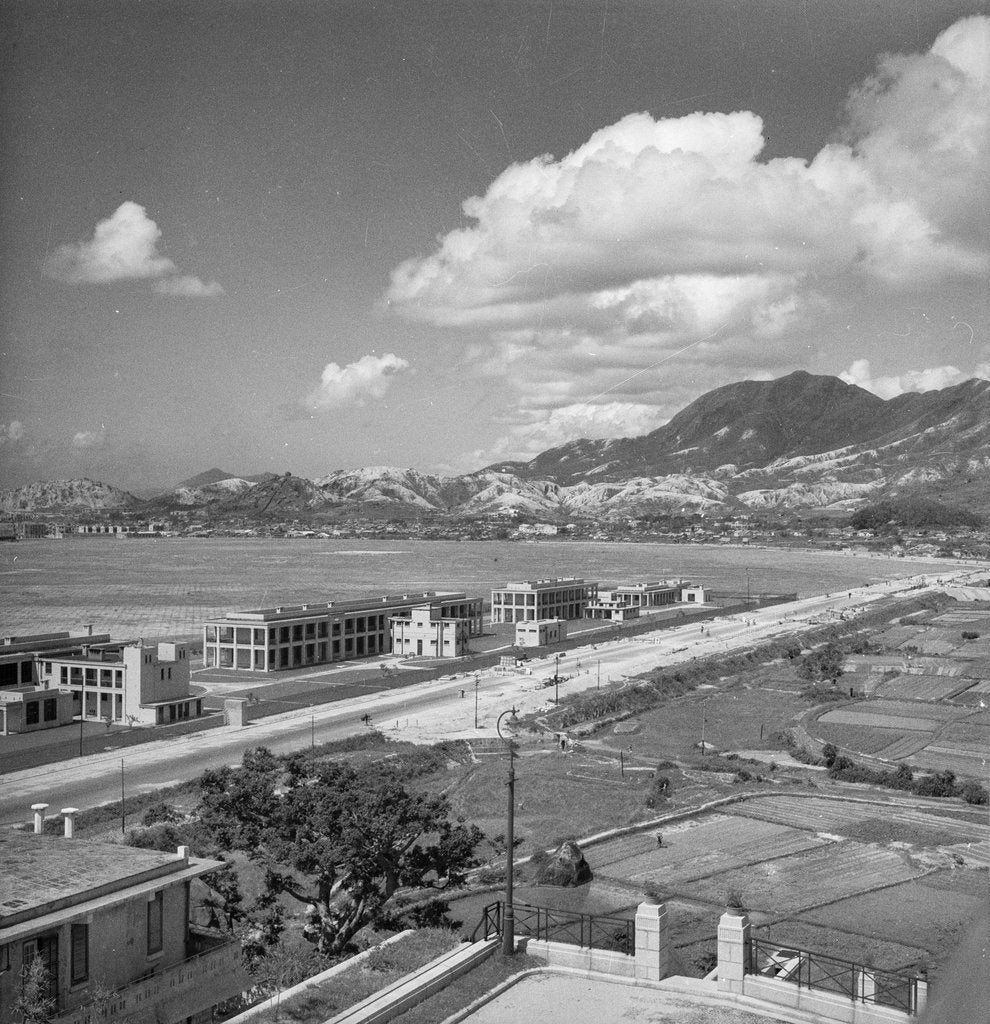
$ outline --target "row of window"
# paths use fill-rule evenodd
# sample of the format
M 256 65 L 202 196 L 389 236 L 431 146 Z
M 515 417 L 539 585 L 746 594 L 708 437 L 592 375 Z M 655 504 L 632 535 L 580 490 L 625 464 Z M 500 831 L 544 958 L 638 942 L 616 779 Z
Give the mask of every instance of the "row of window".
M 39 723 L 42 719 L 46 722 L 57 720 L 57 699 L 49 698 L 39 701 L 27 701 L 24 706 L 25 724 L 30 725 Z
M 114 688 L 121 689 L 123 685 L 123 669 L 103 669 L 87 668 L 83 671 L 82 667 L 62 665 L 60 669 L 60 683 L 64 688 L 71 685 L 80 686 Z M 45 663 L 45 674 L 51 676 L 51 663 Z
M 24 942 L 22 948 L 22 962 L 25 966 L 37 959 L 41 960 L 48 975 L 49 996 L 57 1000 L 58 952 L 58 934 L 35 937 Z M 69 947 L 69 982 L 73 987 L 89 980 L 90 973 L 89 950 L 89 924 L 81 922 L 70 924 Z M 159 890 L 148 900 L 146 922 L 146 947 L 148 955 L 155 955 L 163 951 L 163 912 L 164 892 Z M 0 973 L 10 969 L 10 945 L 0 945 Z

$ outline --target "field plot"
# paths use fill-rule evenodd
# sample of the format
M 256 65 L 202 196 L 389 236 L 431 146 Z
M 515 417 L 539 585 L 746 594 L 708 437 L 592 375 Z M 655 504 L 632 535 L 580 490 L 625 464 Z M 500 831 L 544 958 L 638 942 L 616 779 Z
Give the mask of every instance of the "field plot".
M 829 712 L 819 718 L 820 723 L 835 726 L 849 725 L 857 727 L 867 727 L 901 731 L 909 731 L 932 732 L 938 723 L 927 718 L 900 716 L 865 708 L 861 709 L 842 709 Z M 877 704 L 870 707 L 876 708 Z
M 748 908 L 777 915 L 794 913 L 916 877 L 921 872 L 896 851 L 844 839 L 796 854 L 721 873 L 715 878 L 702 879 L 691 883 L 691 893 L 696 898 L 718 903 L 731 888 L 740 891 Z
M 862 822 L 877 820 L 901 823 L 907 827 L 949 829 L 949 841 L 990 841 L 990 825 L 964 812 L 960 814 L 956 809 L 906 805 L 899 802 L 882 803 L 853 801 L 838 798 L 783 796 L 750 799 L 732 807 L 732 815 L 745 815 L 795 828 L 812 830 L 841 835 L 854 835 Z
M 929 740 L 930 732 L 911 731 L 907 732 L 894 729 L 881 729 L 870 726 L 843 725 L 823 723 L 819 718 L 815 731 L 816 736 L 822 740 L 862 753 L 875 755 L 893 745 L 904 741 L 914 749 L 922 746 Z
M 971 779 L 985 780 L 988 766 L 987 749 L 985 745 L 976 750 L 967 750 L 957 746 L 949 747 L 938 744 L 932 744 L 920 751 L 911 755 L 911 763 L 919 768 L 936 771 L 953 771 L 956 775 Z
M 764 821 L 719 814 L 675 824 L 663 829 L 664 846 L 657 848 L 653 832 L 621 838 L 593 849 L 587 856 L 597 876 L 606 871 L 611 876 L 639 883 L 653 881 L 667 885 L 687 882 L 750 864 L 762 862 L 768 856 L 778 857 L 819 845 L 824 841 L 811 834 Z
M 915 674 L 881 677 L 872 692 L 874 696 L 890 699 L 899 699 L 930 701 L 939 701 L 958 691 L 963 690 L 970 685 L 970 681 L 964 678 L 958 673 L 933 675 Z
M 800 914 L 798 919 L 827 927 L 846 928 L 851 917 L 858 921 L 856 931 L 868 936 L 909 944 L 917 943 L 919 939 L 918 920 L 926 921 L 923 937 L 925 947 L 932 952 L 942 952 L 956 948 L 968 921 L 974 917 L 986 895 L 986 878 L 981 872 L 957 872 L 937 873 L 906 882 L 892 890 L 861 894 L 853 900 L 847 900 Z

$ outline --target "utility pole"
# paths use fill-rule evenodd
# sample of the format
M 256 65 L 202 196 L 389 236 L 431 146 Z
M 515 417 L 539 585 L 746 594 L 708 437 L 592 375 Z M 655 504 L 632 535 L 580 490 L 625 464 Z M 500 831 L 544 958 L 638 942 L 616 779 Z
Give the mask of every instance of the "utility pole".
M 555 699 L 554 701 L 555 705 L 559 705 L 559 663 L 562 655 L 559 652 L 555 657 L 555 673 L 554 677 L 555 693 Z
M 513 884 L 514 830 L 514 787 L 515 781 L 514 760 L 515 754 L 512 740 L 502 735 L 500 727 L 502 719 L 510 714 L 512 722 L 516 720 L 517 710 L 514 706 L 512 709 L 501 713 L 496 722 L 496 732 L 508 748 L 509 756 L 507 823 L 506 838 L 507 842 L 506 859 L 506 903 L 503 923 L 502 950 L 504 955 L 511 956 L 515 952 L 514 929 Z
M 597 672 L 596 689 L 600 689 L 601 664 L 600 660 L 598 660 L 597 665 Z
M 475 719 L 474 726 L 476 730 L 479 728 L 479 686 L 480 674 L 475 672 L 474 688 L 475 692 Z
M 79 757 L 83 756 L 84 723 L 85 715 L 85 676 L 83 675 L 80 694 L 80 723 L 79 746 Z
M 121 782 L 121 828 L 122 834 L 126 834 L 126 821 L 125 800 L 124 777 L 124 759 L 121 758 L 120 778 Z

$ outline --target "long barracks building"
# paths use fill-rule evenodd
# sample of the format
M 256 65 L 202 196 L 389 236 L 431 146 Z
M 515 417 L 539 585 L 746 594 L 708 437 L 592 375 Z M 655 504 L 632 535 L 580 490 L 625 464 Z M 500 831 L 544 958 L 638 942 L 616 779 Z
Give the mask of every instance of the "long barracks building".
M 232 612 L 204 622 L 204 665 L 208 668 L 225 668 L 269 672 L 389 654 L 392 650 L 390 618 L 412 618 L 413 609 L 426 605 L 436 608 L 436 618 L 465 620 L 468 636 L 480 636 L 483 630 L 482 598 L 468 598 L 464 592 L 427 592 L 348 601 L 314 602 L 300 605 Z

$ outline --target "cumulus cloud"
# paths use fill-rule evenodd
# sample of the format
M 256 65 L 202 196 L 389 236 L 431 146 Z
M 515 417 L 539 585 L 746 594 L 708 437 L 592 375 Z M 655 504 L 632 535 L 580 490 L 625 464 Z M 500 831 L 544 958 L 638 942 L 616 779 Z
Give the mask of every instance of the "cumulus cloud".
M 98 448 L 104 447 L 106 440 L 105 427 L 97 431 L 81 431 L 76 433 L 72 439 L 72 446 L 79 449 Z
M 516 391 L 520 410 L 553 410 L 626 401 L 672 413 L 669 375 L 651 372 L 676 355 L 677 385 L 696 378 L 759 376 L 771 366 L 806 364 L 811 350 L 821 348 L 822 323 L 854 295 L 877 294 L 879 303 L 934 283 L 983 281 L 988 269 L 985 182 L 990 94 L 986 64 L 990 36 L 990 18 L 967 18 L 941 33 L 927 54 L 881 57 L 876 74 L 851 93 L 842 130 L 811 159 L 761 159 L 765 128 L 755 112 L 701 113 L 666 120 L 635 112 L 598 132 L 560 160 L 548 155 L 507 167 L 482 195 L 464 201 L 466 225 L 445 235 L 432 255 L 406 261 L 394 270 L 385 300 L 401 315 L 439 325 L 488 331 L 488 344 L 475 343 L 466 355 L 469 365 L 504 378 Z
M 951 364 L 910 371 L 898 375 L 874 376 L 868 359 L 853 361 L 850 367 L 839 374 L 840 379 L 863 388 L 886 400 L 907 392 L 925 392 L 953 386 L 975 376 L 990 380 L 990 363 L 979 364 L 972 373 L 966 373 Z
M 142 206 L 132 201 L 124 201 L 110 217 L 97 223 L 91 240 L 61 245 L 45 261 L 43 272 L 50 278 L 72 284 L 103 284 L 122 281 L 151 279 L 156 281 L 156 290 L 164 294 L 192 296 L 210 296 L 224 293 L 217 283 L 205 284 L 193 276 L 179 276 L 175 262 L 159 253 L 158 248 L 162 232 Z
M 369 400 L 381 399 L 389 388 L 395 375 L 408 370 L 409 364 L 406 360 L 391 353 L 380 356 L 369 354 L 343 367 L 333 362 L 327 364 L 322 373 L 319 385 L 303 399 L 303 404 L 314 412 L 350 405 L 364 406 Z
M 160 294 L 190 297 L 213 297 L 225 294 L 224 290 L 220 284 L 216 282 L 205 283 L 195 276 L 184 275 L 162 279 L 156 282 L 154 288 Z
M 8 423 L 4 424 L 0 424 L 0 446 L 4 446 L 9 444 L 13 444 L 23 439 L 25 435 L 25 429 L 23 423 L 17 420 L 12 420 Z

